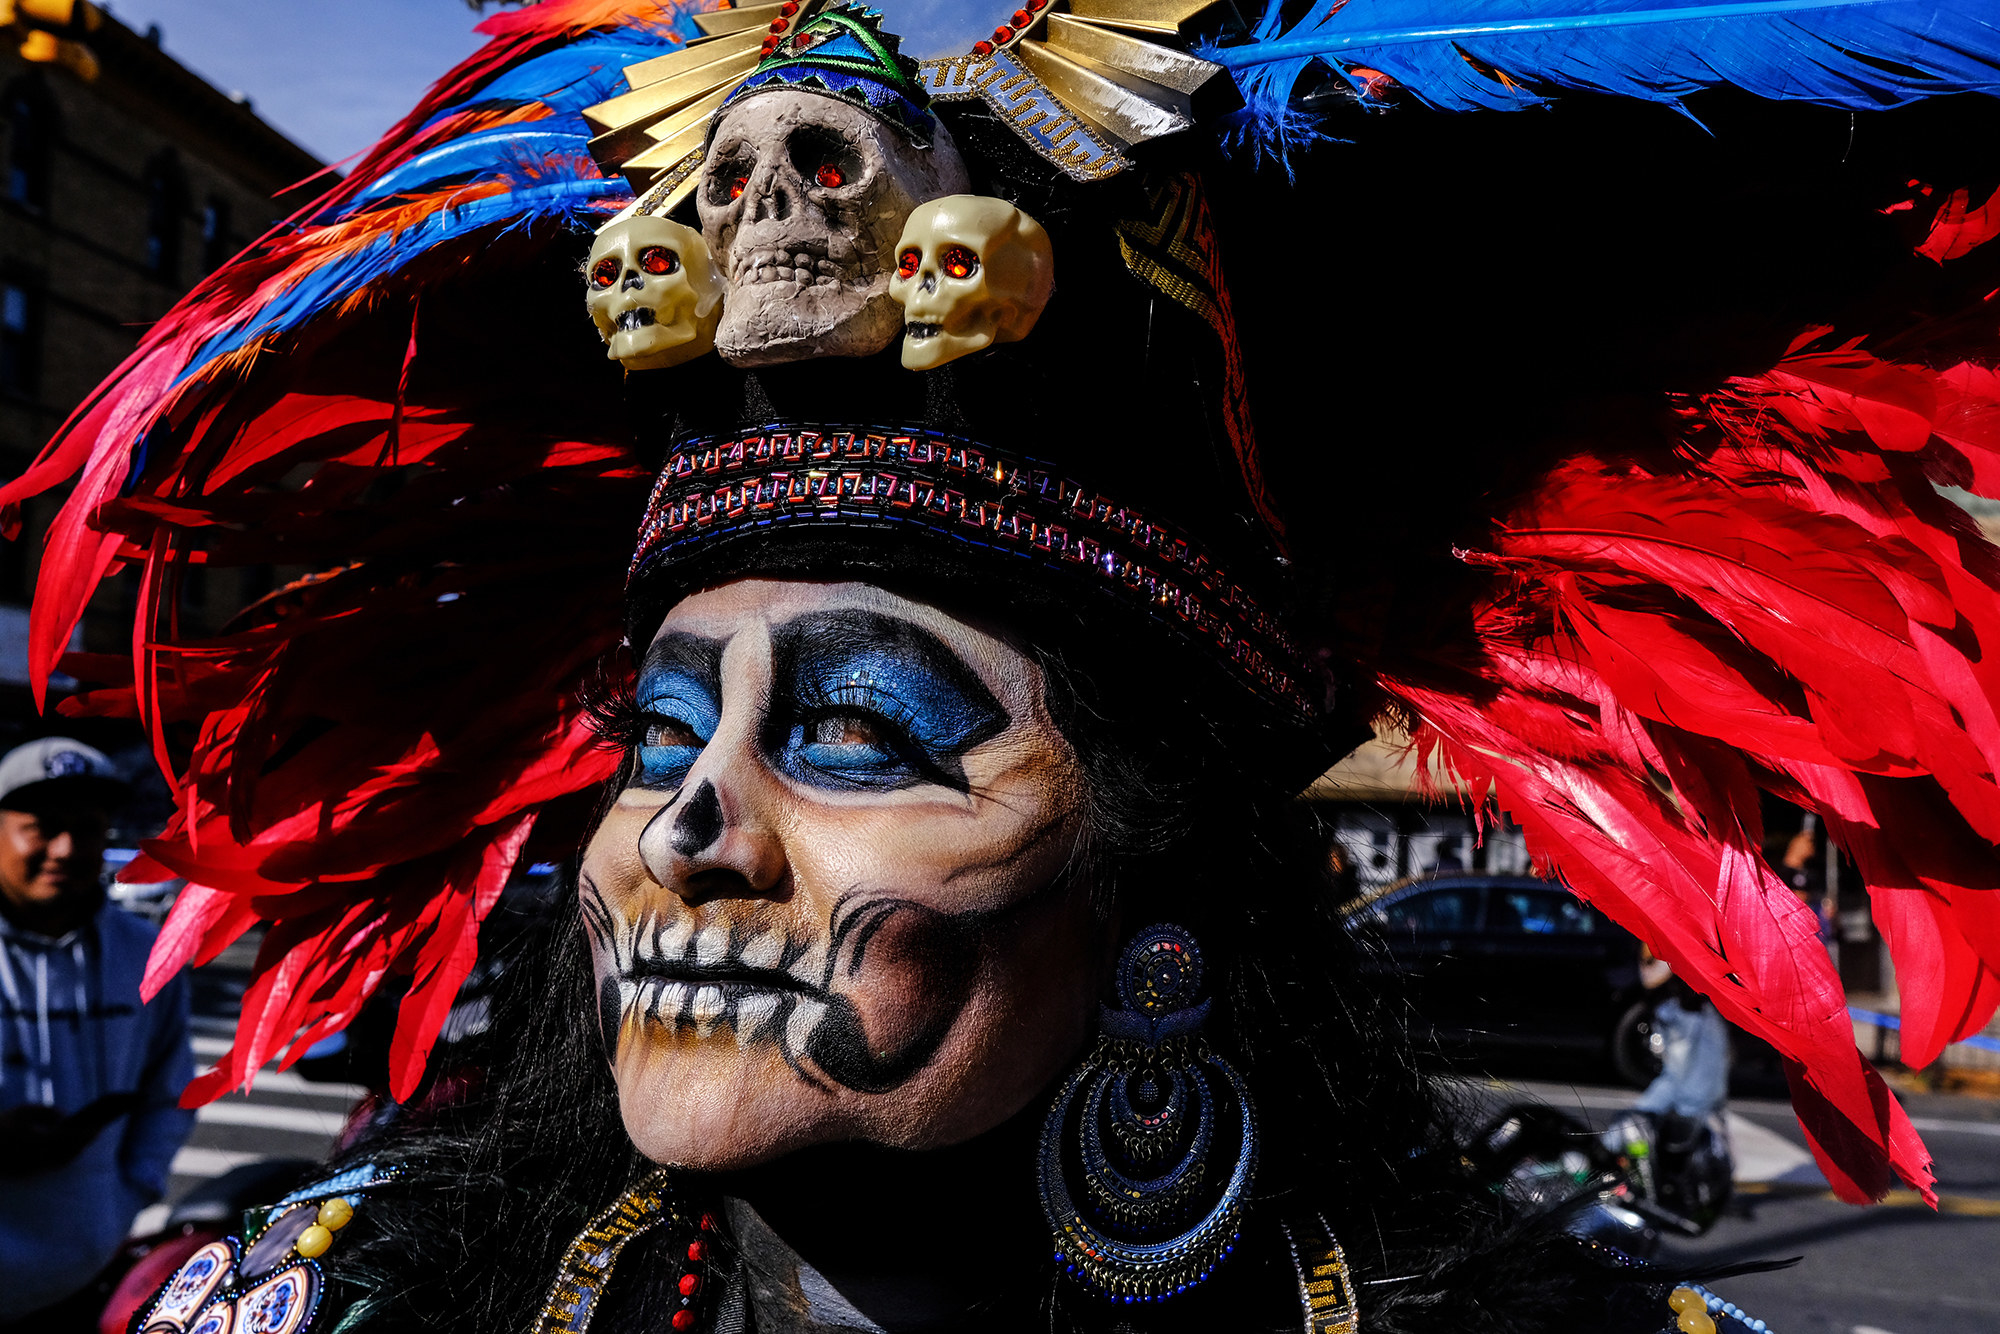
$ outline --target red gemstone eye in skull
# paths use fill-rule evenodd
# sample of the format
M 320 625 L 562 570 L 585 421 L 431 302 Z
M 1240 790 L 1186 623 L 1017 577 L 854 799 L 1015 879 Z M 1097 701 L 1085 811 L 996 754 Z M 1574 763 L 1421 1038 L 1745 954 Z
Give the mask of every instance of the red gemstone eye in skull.
M 1053 288 L 1053 247 L 1041 225 L 1007 200 L 980 195 L 943 196 L 918 207 L 908 218 L 896 246 L 898 274 L 890 284 L 890 296 L 904 308 L 905 334 L 902 363 L 907 370 L 928 371 L 1000 343 L 1023 340 L 1042 314 Z
M 682 267 L 678 256 L 672 249 L 653 245 L 642 250 L 639 257 L 639 265 L 646 273 L 656 276 L 673 274 Z
M 954 279 L 967 279 L 979 271 L 980 263 L 978 255 L 967 247 L 960 245 L 948 245 L 941 251 L 940 266 L 945 274 Z
M 591 271 L 591 282 L 596 287 L 602 289 L 611 287 L 618 280 L 622 266 L 616 257 L 606 257 L 598 262 Z
M 732 180 L 728 189 L 728 198 L 732 201 L 739 199 L 746 190 L 748 181 L 747 177 L 739 176 Z
M 821 187 L 832 189 L 845 185 L 846 175 L 838 165 L 830 162 L 820 165 L 816 170 L 815 179 Z

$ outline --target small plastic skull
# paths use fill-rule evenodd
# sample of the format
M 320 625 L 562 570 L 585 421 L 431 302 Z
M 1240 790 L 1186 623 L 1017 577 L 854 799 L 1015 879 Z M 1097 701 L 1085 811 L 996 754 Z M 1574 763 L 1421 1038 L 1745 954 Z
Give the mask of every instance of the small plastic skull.
M 688 361 L 713 350 L 725 287 L 700 233 L 663 217 L 635 216 L 609 226 L 599 233 L 585 269 L 589 309 L 612 358 L 630 371 L 660 369 Z
M 912 370 L 930 370 L 998 343 L 1026 338 L 1046 306 L 1053 291 L 1053 251 L 1048 235 L 1038 222 L 1005 199 L 957 194 L 919 206 L 909 217 L 897 248 L 898 262 L 889 292 L 904 307 L 905 333 L 901 364 Z

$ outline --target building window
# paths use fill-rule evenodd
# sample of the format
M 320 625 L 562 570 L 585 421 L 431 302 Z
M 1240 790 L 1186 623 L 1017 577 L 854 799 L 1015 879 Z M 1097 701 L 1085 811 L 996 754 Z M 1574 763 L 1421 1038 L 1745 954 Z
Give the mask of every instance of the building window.
M 202 214 L 202 267 L 204 275 L 220 268 L 232 255 L 234 248 L 230 238 L 231 214 L 229 202 L 219 197 L 210 196 Z
M 147 200 L 145 265 L 156 277 L 171 283 L 177 281 L 180 269 L 185 203 L 185 190 L 178 162 L 170 151 L 156 159 L 146 173 L 145 185 Z
M 46 89 L 38 79 L 28 76 L 11 83 L 5 95 L 8 138 L 4 186 L 7 199 L 38 210 L 47 208 L 54 132 L 54 110 Z
M 33 395 L 36 389 L 39 356 L 39 301 L 34 290 L 18 279 L 0 280 L 0 392 L 22 395 Z

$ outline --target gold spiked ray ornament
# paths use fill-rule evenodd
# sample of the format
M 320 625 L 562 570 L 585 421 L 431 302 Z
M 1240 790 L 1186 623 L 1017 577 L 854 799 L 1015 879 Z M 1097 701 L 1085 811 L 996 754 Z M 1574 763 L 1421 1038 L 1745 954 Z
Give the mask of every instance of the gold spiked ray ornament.
M 1216 0 L 1077 0 L 1068 6 L 1075 17 L 1087 23 L 1176 37 L 1185 26 L 1213 6 Z
M 981 0 L 952 6 L 871 0 L 885 30 L 900 38 L 902 53 L 919 61 L 919 81 L 934 101 L 983 100 L 1043 157 L 1076 179 L 1098 179 L 1128 168 L 1131 147 L 1191 128 L 1200 119 L 1239 105 L 1228 71 L 1171 45 L 1187 25 L 1220 0 L 1029 0 L 1021 7 Z M 704 35 L 678 51 L 626 68 L 628 91 L 583 113 L 595 132 L 592 151 L 604 172 L 625 174 L 638 198 L 623 214 L 664 215 L 690 197 L 699 180 L 710 121 L 731 92 L 764 62 L 766 36 L 805 24 L 828 0 L 795 5 L 767 4 L 721 10 L 693 17 Z
M 784 6 L 781 2 L 729 7 L 694 15 L 693 20 L 704 36 L 696 41 L 755 30 L 760 41 L 771 22 L 780 17 Z

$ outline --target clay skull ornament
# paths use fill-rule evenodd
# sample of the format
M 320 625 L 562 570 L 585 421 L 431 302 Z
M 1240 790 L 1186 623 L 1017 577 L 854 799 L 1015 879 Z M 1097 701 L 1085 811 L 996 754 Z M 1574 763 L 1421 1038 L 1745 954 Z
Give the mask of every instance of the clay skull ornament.
M 924 200 L 964 192 L 969 182 L 963 159 L 940 123 L 930 147 L 919 147 L 895 127 L 855 104 L 813 92 L 787 88 L 757 93 L 724 111 L 713 134 L 696 198 L 704 236 L 729 289 L 716 341 L 721 355 L 735 366 L 756 366 L 826 356 L 866 356 L 888 347 L 902 326 L 902 315 L 889 291 L 899 237 L 912 211 Z
M 636 216 L 612 224 L 598 234 L 585 269 L 589 310 L 610 355 L 629 371 L 667 368 L 688 361 L 712 351 L 725 288 L 700 232 L 660 217 Z
M 897 246 L 897 265 L 889 292 L 903 307 L 906 331 L 901 364 L 912 370 L 930 370 L 998 343 L 1023 339 L 1037 322 L 1053 291 L 1053 253 L 1048 234 L 1037 221 L 1004 199 L 956 194 L 924 204 L 910 215 Z

